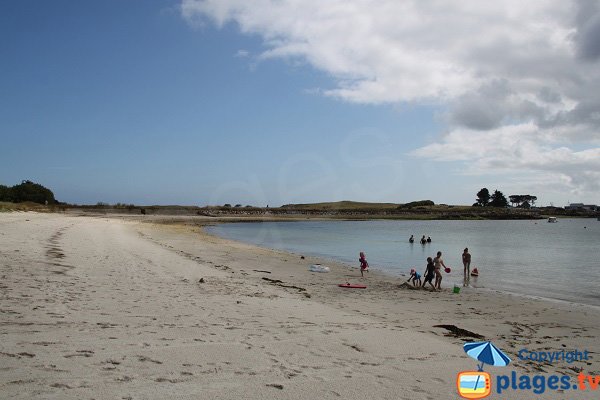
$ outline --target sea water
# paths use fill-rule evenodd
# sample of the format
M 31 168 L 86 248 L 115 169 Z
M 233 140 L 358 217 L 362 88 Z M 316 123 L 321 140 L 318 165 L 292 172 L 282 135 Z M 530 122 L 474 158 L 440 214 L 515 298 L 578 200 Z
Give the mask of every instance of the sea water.
M 358 267 L 359 251 L 365 251 L 371 269 L 376 269 L 397 277 L 408 274 L 412 267 L 423 273 L 428 255 L 434 257 L 437 251 L 442 251 L 444 263 L 452 269 L 451 274 L 444 274 L 443 286 L 450 287 L 454 284 L 463 285 L 463 268 L 461 255 L 467 246 L 472 256 L 471 270 L 475 267 L 479 268 L 480 276 L 470 278 L 469 286 L 600 306 L 600 222 L 595 219 L 559 219 L 558 223 L 549 223 L 544 220 L 474 221 L 399 221 L 393 220 L 349 221 L 322 221 L 231 223 L 208 227 L 208 232 L 227 238 L 270 248 L 339 261 Z M 418 243 L 423 235 L 432 237 L 432 242 L 425 245 Z M 408 240 L 412 234 L 416 241 L 411 244 Z

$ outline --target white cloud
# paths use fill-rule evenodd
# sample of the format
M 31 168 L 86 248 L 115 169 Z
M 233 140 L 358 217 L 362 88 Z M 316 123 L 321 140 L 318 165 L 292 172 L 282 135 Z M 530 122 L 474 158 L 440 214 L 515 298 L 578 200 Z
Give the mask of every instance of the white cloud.
M 546 187 L 555 187 L 560 186 L 563 190 L 579 195 L 598 192 L 600 188 L 600 148 L 593 148 L 576 151 L 560 144 L 553 132 L 540 132 L 539 127 L 532 123 L 506 126 L 494 130 L 484 131 L 462 128 L 453 130 L 439 142 L 433 143 L 413 151 L 411 155 L 442 161 L 461 161 L 465 163 L 464 174 L 476 175 L 506 173 L 524 177 L 528 180 L 540 183 L 544 182 Z
M 414 155 L 426 157 L 433 151 L 442 155 L 438 158 L 465 161 L 483 171 L 499 170 L 515 171 L 519 169 L 555 175 L 569 182 L 573 190 L 598 191 L 597 160 L 600 138 L 600 7 L 598 1 L 539 1 L 506 0 L 499 2 L 465 0 L 460 2 L 376 0 L 336 0 L 320 1 L 298 0 L 183 0 L 181 8 L 183 17 L 194 23 L 210 21 L 218 26 L 235 22 L 242 33 L 262 36 L 266 49 L 258 58 L 282 58 L 299 60 L 330 74 L 336 83 L 336 87 L 312 89 L 317 93 L 351 102 L 375 104 L 386 103 L 440 104 L 447 107 L 445 119 L 449 133 L 438 142 L 414 151 Z

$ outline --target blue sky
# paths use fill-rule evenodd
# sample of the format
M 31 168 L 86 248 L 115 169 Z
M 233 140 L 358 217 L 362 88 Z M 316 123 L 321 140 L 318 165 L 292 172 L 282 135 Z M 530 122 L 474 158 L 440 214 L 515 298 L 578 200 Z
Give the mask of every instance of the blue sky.
M 469 114 L 485 87 L 504 81 L 512 94 L 526 94 L 505 70 L 492 83 L 445 72 L 445 59 L 460 65 L 455 55 L 410 67 L 405 64 L 416 57 L 406 48 L 404 60 L 389 57 L 406 39 L 389 32 L 364 32 L 364 36 L 400 41 L 384 51 L 371 42 L 345 41 L 344 24 L 330 21 L 351 20 L 354 14 L 377 21 L 383 17 L 366 10 L 334 11 L 321 21 L 313 9 L 300 10 L 285 2 L 256 1 L 251 9 L 236 1 L 53 2 L 24 0 L 0 2 L 0 184 L 13 185 L 27 178 L 51 188 L 59 200 L 82 204 L 99 202 L 149 204 L 225 204 L 279 205 L 288 203 L 345 200 L 404 202 L 429 198 L 437 203 L 471 204 L 479 188 L 501 189 L 505 194 L 534 193 L 544 204 L 572 201 L 599 202 L 597 187 L 585 181 L 577 183 L 569 169 L 588 165 L 594 179 L 598 129 L 577 130 L 577 139 L 551 138 L 544 144 L 536 138 L 548 136 L 526 106 L 496 99 L 489 109 L 505 109 L 504 115 Z M 552 153 L 551 160 L 515 165 L 515 150 L 506 158 L 489 163 L 491 153 L 514 138 L 533 137 L 517 145 L 537 156 Z M 571 108 L 582 101 L 575 94 L 552 87 Z M 545 167 L 558 157 L 565 163 L 565 170 Z M 598 76 L 585 70 L 580 74 L 595 85 Z M 436 86 L 441 71 L 448 81 Z

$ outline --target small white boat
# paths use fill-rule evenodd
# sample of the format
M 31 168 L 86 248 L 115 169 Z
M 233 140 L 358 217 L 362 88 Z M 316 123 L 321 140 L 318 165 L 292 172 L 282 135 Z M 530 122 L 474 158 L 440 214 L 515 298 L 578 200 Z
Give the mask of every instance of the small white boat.
M 556 223 L 558 221 L 556 217 L 549 217 L 547 222 L 550 223 Z

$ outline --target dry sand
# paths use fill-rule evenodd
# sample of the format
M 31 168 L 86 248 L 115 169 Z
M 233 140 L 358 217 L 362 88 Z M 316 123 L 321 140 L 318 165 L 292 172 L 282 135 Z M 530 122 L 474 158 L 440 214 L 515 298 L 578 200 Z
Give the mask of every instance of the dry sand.
M 434 325 L 453 325 L 488 338 L 512 357 L 514 363 L 504 369 L 488 367 L 490 373 L 568 374 L 576 377 L 578 368 L 598 376 L 598 308 L 467 289 L 457 295 L 448 290 L 437 293 L 399 288 L 400 281 L 372 272 L 362 280 L 357 268 L 327 262 L 331 273 L 310 273 L 308 265 L 322 260 L 258 248 L 209 236 L 196 225 L 201 220 L 189 219 L 186 225 L 169 225 L 121 219 L 30 213 L 1 213 L 0 224 L 0 398 L 37 399 L 392 399 L 457 399 L 455 382 L 458 371 L 475 369 L 477 363 L 465 355 L 461 344 L 474 338 L 447 336 L 448 331 Z M 542 364 L 517 360 L 517 352 L 521 349 L 554 351 L 579 349 L 590 351 L 590 362 Z M 548 392 L 542 397 L 527 392 L 509 391 L 493 398 L 594 398 L 599 392 Z M 347 281 L 368 284 L 367 290 L 347 290 L 335 285 Z

